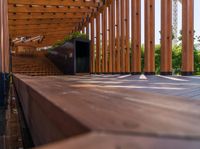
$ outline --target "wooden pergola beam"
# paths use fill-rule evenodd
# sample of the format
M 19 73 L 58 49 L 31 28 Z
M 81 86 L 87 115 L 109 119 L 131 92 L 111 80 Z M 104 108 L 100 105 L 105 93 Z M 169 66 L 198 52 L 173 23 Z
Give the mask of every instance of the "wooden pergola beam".
M 161 3 L 161 68 L 160 66 L 161 71 L 161 75 L 171 75 L 172 73 L 172 0 L 162 0 Z
M 90 59 L 90 69 L 91 73 L 95 73 L 95 67 L 94 52 L 94 18 L 92 18 L 91 21 L 91 44 Z
M 182 0 L 182 44 L 183 42 L 182 47 L 182 75 L 192 75 L 194 71 L 194 0 Z
M 34 25 L 49 24 L 62 24 L 73 23 L 77 23 L 81 21 L 82 19 L 77 18 L 75 19 L 67 19 L 69 18 L 65 19 L 61 18 L 57 19 L 58 18 L 54 18 L 52 19 L 33 19 L 29 20 L 31 19 L 23 20 L 18 20 L 12 19 L 14 20 L 9 20 L 9 24 L 10 26 L 15 25 Z
M 100 69 L 101 65 L 101 61 L 100 63 L 101 59 L 100 56 L 101 58 L 100 45 L 100 14 L 98 14 L 96 18 L 96 72 L 98 75 L 101 71 L 101 67 Z
M 154 54 L 155 42 L 155 0 L 145 0 L 145 33 L 145 55 L 144 73 L 147 75 L 154 75 L 155 73 L 155 58 Z
M 8 19 L 7 4 L 7 0 L 0 0 L 0 73 L 6 74 L 10 72 L 10 53 L 9 38 L 8 23 Z
M 78 7 L 97 7 L 98 5 L 99 4 L 94 1 L 79 1 L 69 0 L 65 1 L 61 0 L 50 0 L 52 1 L 46 0 L 8 0 L 8 4 L 14 4 L 29 5 L 35 5 L 50 6 L 48 5 L 57 6 L 66 6 L 73 7 L 71 6 Z
M 74 28 L 74 24 L 70 24 L 72 23 L 68 24 L 52 24 L 36 25 L 23 25 L 13 26 L 9 26 L 9 31 L 13 32 L 12 31 L 12 30 L 15 31 L 21 31 L 21 30 L 25 31 L 33 29 L 41 29 L 39 30 L 43 29 L 46 30 L 50 29 L 54 29 L 54 31 L 56 27 L 57 28 L 60 30 L 62 29 L 62 30 L 66 29 L 70 29 Z
M 121 14 L 120 13 L 121 20 L 120 18 L 121 24 L 121 61 L 120 59 L 121 63 L 121 73 L 125 73 L 126 69 L 125 71 L 125 2 L 124 0 L 120 0 L 121 2 L 121 12 L 120 10 Z
M 8 15 L 9 19 L 23 20 L 30 19 L 44 19 L 59 18 L 67 19 L 82 18 L 86 16 L 88 14 L 83 14 L 77 13 L 79 14 L 69 13 L 42 13 L 44 14 L 40 13 L 30 13 L 32 14 L 24 13 L 9 13 Z
M 129 17 L 130 13 L 129 15 L 129 0 L 125 0 L 125 27 L 126 29 L 125 36 L 126 34 L 125 39 L 126 50 L 125 67 L 125 72 L 128 73 L 130 72 L 130 48 L 129 41 L 130 43 L 129 37 L 130 39 L 129 26 L 130 21 Z
M 10 36 L 12 39 L 18 37 L 25 36 L 29 37 L 30 35 L 30 37 L 35 36 L 40 36 L 38 35 L 45 36 L 54 36 L 61 35 L 65 35 L 65 36 L 69 34 L 71 31 L 59 32 L 55 32 L 57 31 L 53 32 L 48 32 L 42 33 L 38 32 L 32 33 L 28 33 L 14 34 L 10 34 Z
M 116 17 L 117 15 L 116 20 L 116 73 L 120 73 L 121 71 L 121 57 L 120 42 L 120 24 L 121 26 L 120 19 L 120 0 L 116 0 Z
M 110 5 L 110 24 L 111 22 L 110 27 L 110 37 L 111 35 L 110 40 L 110 57 L 113 59 L 110 59 L 110 71 L 111 73 L 115 73 L 116 71 L 116 66 L 115 59 L 116 61 L 115 55 L 116 57 L 115 44 L 115 0 L 113 0 L 111 4 Z
M 25 5 L 21 6 L 9 5 L 8 8 L 9 6 L 8 10 L 9 8 L 8 12 L 11 13 L 81 13 L 90 12 L 90 13 L 96 10 L 96 8 L 84 7 L 85 8 L 75 7 L 71 7 L 73 8 L 67 7 L 63 7 L 53 6 L 49 7 L 39 6 L 41 5 L 37 6 Z
M 108 65 L 107 54 L 108 47 L 107 38 L 107 19 L 108 17 L 107 12 L 107 8 L 105 8 L 102 13 L 102 71 L 103 73 L 107 73 L 108 71 L 108 67 L 107 63 Z
M 134 74 L 141 74 L 141 0 L 132 0 L 132 27 L 131 25 L 132 29 L 132 52 L 131 69 L 131 73 Z

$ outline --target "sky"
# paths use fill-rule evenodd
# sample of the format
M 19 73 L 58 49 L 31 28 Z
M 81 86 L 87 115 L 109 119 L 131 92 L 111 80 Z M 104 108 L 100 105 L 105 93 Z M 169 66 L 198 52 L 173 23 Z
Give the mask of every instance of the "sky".
M 160 6 L 161 5 L 160 2 L 162 0 L 155 0 L 156 4 L 155 13 L 156 14 L 155 17 L 155 40 L 156 44 L 159 44 L 160 42 L 160 32 L 159 34 L 160 28 L 160 19 L 161 15 Z M 200 0 L 194 0 L 194 25 L 195 35 L 196 35 L 200 36 L 200 8 L 199 10 L 200 4 Z M 182 28 L 182 7 L 180 3 L 178 5 L 178 30 L 181 30 Z M 142 0 L 142 23 L 141 21 L 142 27 L 142 43 L 144 43 L 144 10 L 143 12 L 144 8 L 144 0 Z

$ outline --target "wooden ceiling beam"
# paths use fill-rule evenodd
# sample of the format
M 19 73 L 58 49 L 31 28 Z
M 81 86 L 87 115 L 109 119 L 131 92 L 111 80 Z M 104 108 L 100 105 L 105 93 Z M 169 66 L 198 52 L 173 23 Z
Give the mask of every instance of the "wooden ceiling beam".
M 79 19 L 87 16 L 87 14 L 79 14 L 65 13 L 67 14 L 63 13 L 30 13 L 32 14 L 26 13 L 28 14 L 24 13 L 10 13 L 8 14 L 9 20 L 12 19 L 20 20 L 29 19 L 43 19 L 58 18 L 64 18 L 62 19 L 67 18 L 65 19 L 69 18 L 67 19 L 72 18 L 72 19 L 75 18 L 79 18 Z
M 53 28 L 54 30 L 65 29 L 69 29 L 73 28 L 75 24 L 69 23 L 71 24 L 52 24 L 36 25 L 21 25 L 13 26 L 9 26 L 9 29 L 10 31 L 15 30 L 22 30 L 26 31 L 24 30 L 37 29 L 42 29 L 46 30 L 47 29 L 51 29 Z
M 30 5 L 36 5 L 51 6 L 64 6 L 79 7 L 97 7 L 98 5 L 98 3 L 93 0 L 89 1 L 82 1 L 66 0 L 62 1 L 64 0 L 8 0 L 8 4 L 15 4 Z
M 62 13 L 83 13 L 88 12 L 86 13 L 90 12 L 90 13 L 94 11 L 95 10 L 97 9 L 95 8 L 91 8 L 93 9 L 86 7 L 88 8 L 80 8 L 76 7 L 72 8 L 64 7 L 58 7 L 54 6 L 50 7 L 38 6 L 31 6 L 27 5 L 21 6 L 9 5 L 8 8 L 9 6 L 8 10 L 9 8 L 8 12 L 11 13 L 54 13 L 52 12 L 59 13 L 57 12 Z
M 9 25 L 29 25 L 44 24 L 59 24 L 57 23 L 61 24 L 72 23 L 77 23 L 81 21 L 83 19 L 79 19 L 75 18 L 77 19 L 39 19 L 23 20 L 9 20 Z
M 68 28 L 64 29 L 57 29 L 59 30 L 51 29 L 38 29 L 24 30 L 10 30 L 10 33 L 11 35 L 16 34 L 27 34 L 34 33 L 43 34 L 54 33 L 59 32 L 57 33 L 62 32 L 69 32 L 73 29 L 71 28 Z
M 70 31 L 67 32 L 55 32 L 41 33 L 36 32 L 32 33 L 22 33 L 18 34 L 14 33 L 10 34 L 10 38 L 13 39 L 17 37 L 25 36 L 29 37 L 42 35 L 40 36 L 50 36 L 55 35 L 53 36 L 61 35 L 65 35 L 66 36 L 72 32 Z

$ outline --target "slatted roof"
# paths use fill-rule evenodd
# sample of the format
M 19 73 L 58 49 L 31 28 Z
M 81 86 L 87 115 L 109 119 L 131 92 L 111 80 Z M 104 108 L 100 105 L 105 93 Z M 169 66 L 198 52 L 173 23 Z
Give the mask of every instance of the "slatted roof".
M 89 18 L 95 14 L 99 9 L 103 5 L 102 0 L 8 0 L 8 8 L 9 30 L 11 41 L 19 37 L 29 37 L 29 38 L 37 36 L 44 36 L 43 40 L 39 43 L 35 42 L 23 43 L 30 45 L 35 45 L 36 47 L 47 46 L 51 45 L 56 41 L 63 38 L 65 36 L 78 28 L 81 28 L 84 24 L 88 22 Z

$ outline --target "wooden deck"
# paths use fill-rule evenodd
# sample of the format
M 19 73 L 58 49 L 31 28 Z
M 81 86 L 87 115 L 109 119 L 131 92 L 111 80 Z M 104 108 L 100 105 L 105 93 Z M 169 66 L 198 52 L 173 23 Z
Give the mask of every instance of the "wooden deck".
M 143 149 L 170 149 L 175 147 L 177 149 L 199 149 L 200 145 L 200 102 L 198 98 L 200 85 L 199 84 L 200 79 L 197 77 L 175 77 L 149 76 L 147 80 L 144 76 L 111 76 L 107 75 L 97 76 L 93 75 L 77 76 L 61 76 L 35 77 L 15 75 L 14 80 L 17 91 L 24 110 L 26 119 L 32 134 L 33 140 L 36 145 L 42 145 L 56 141 L 72 138 L 60 143 L 71 149 L 80 148 L 81 143 L 86 148 L 102 148 L 102 143 L 104 148 L 129 148 L 137 148 L 137 146 Z M 193 91 L 198 96 L 192 96 Z M 60 144 L 58 141 L 57 147 L 59 148 Z M 89 136 L 81 136 L 85 134 Z M 93 141 L 97 143 L 90 143 Z

